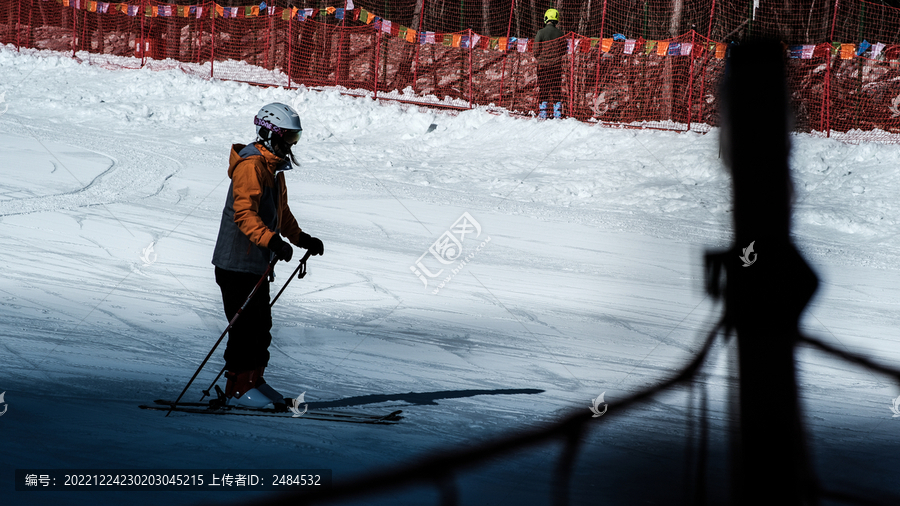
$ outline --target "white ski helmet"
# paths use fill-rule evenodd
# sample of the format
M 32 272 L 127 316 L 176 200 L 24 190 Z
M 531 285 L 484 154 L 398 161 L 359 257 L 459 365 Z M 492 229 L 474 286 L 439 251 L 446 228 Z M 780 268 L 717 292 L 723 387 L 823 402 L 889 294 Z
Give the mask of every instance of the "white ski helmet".
M 272 103 L 263 107 L 254 118 L 254 123 L 257 127 L 257 132 L 259 139 L 277 144 L 279 140 L 283 142 L 287 152 L 290 152 L 290 147 L 298 142 L 302 133 L 302 128 L 299 116 L 295 110 L 287 105 L 279 103 Z

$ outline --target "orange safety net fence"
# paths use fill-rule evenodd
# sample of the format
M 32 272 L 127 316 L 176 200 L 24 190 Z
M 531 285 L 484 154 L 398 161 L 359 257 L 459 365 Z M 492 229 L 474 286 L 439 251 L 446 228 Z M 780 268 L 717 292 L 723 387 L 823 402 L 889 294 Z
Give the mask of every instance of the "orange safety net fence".
M 490 0 L 329 0 L 275 0 L 247 5 L 245 1 L 163 3 L 151 0 L 112 3 L 83 0 L 0 0 L 0 42 L 20 47 L 67 51 L 90 63 L 117 68 L 179 68 L 194 75 L 285 87 L 334 86 L 346 93 L 459 109 L 481 106 L 529 116 L 568 117 L 615 126 L 705 131 L 718 124 L 717 93 L 728 45 L 757 35 L 784 40 L 797 130 L 837 136 L 847 140 L 900 141 L 900 9 L 859 0 L 800 0 L 788 3 L 760 0 L 590 0 L 586 1 Z M 535 35 L 542 26 L 546 8 L 559 9 L 562 38 L 536 44 Z M 538 61 L 535 55 L 553 53 L 552 63 Z

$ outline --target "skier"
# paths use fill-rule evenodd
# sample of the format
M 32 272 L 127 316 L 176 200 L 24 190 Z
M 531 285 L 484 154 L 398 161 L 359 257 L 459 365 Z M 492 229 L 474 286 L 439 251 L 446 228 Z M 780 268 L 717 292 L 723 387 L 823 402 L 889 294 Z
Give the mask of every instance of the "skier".
M 291 150 L 302 134 L 301 122 L 295 110 L 285 104 L 273 103 L 263 107 L 254 118 L 258 139 L 250 145 L 233 144 L 228 171 L 231 182 L 223 212 L 212 262 L 215 266 L 216 281 L 222 293 L 226 317 L 230 321 L 245 302 L 258 282 L 261 286 L 242 312 L 231 329 L 224 354 L 227 384 L 225 393 L 229 404 L 260 407 L 273 403 L 276 409 L 287 410 L 284 398 L 264 381 L 263 374 L 268 363 L 272 321 L 269 300 L 269 283 L 273 278 L 263 279 L 272 258 L 289 262 L 293 253 L 291 246 L 280 237 L 316 255 L 323 255 L 324 249 L 322 241 L 302 231 L 289 208 L 283 171 L 291 169 L 296 160 Z
M 554 102 L 553 114 L 556 119 L 562 116 L 561 85 L 562 64 L 566 47 L 563 40 L 556 40 L 563 37 L 563 32 L 557 27 L 560 17 L 559 10 L 551 8 L 546 11 L 544 17 L 544 27 L 537 32 L 534 41 L 534 52 L 538 67 L 537 73 L 539 90 L 538 100 L 539 104 L 539 117 L 543 119 L 547 117 L 548 100 Z

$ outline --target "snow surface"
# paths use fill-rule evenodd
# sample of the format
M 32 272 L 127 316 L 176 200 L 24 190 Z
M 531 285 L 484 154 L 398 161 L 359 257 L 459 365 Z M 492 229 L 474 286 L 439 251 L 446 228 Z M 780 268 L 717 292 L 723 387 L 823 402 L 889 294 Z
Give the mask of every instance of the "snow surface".
M 8 411 L 0 418 L 0 494 L 3 504 L 189 504 L 252 501 L 253 493 L 14 492 L 14 469 L 329 468 L 339 481 L 549 423 L 586 408 L 603 391 L 611 409 L 584 435 L 571 494 L 576 504 L 670 504 L 684 498 L 687 390 L 673 390 L 627 412 L 616 413 L 616 400 L 660 382 L 687 361 L 721 311 L 702 291 L 702 252 L 730 244 L 729 180 L 718 159 L 717 135 L 609 129 L 573 121 L 532 121 L 481 109 L 452 113 L 341 95 L 338 91 L 288 90 L 206 80 L 182 72 L 176 64 L 135 71 L 134 60 L 101 66 L 60 53 L 4 48 L 0 48 L 0 382 Z M 297 151 L 301 166 L 287 175 L 291 206 L 303 229 L 325 241 L 325 256 L 311 258 L 307 278 L 293 281 L 276 305 L 268 382 L 289 396 L 305 391 L 311 408 L 341 407 L 378 413 L 402 408 L 405 418 L 396 426 L 361 426 L 313 421 L 164 414 L 137 409 L 138 403 L 176 397 L 226 325 L 210 260 L 228 184 L 226 169 L 230 143 L 253 141 L 252 117 L 263 103 L 282 100 L 299 110 L 305 129 Z M 805 331 L 841 348 L 860 352 L 886 364 L 900 364 L 898 265 L 900 258 L 900 145 L 849 144 L 797 134 L 792 159 L 796 189 L 795 239 L 823 280 L 804 320 Z M 828 487 L 872 497 L 900 493 L 898 427 L 889 406 L 900 388 L 886 379 L 806 348 L 798 353 L 806 414 L 818 476 Z M 559 444 L 522 451 L 462 473 L 458 482 L 462 504 L 549 504 Z M 436 295 L 409 269 L 465 211 L 482 227 L 481 235 L 462 244 L 470 260 Z M 712 499 L 724 497 L 728 386 L 733 382 L 733 343 L 719 343 L 703 379 L 711 394 Z M 352 504 L 436 504 L 435 488 L 419 487 L 357 501 Z M 186 396 L 195 401 L 222 364 L 220 349 Z M 279 264 L 273 294 L 294 268 Z

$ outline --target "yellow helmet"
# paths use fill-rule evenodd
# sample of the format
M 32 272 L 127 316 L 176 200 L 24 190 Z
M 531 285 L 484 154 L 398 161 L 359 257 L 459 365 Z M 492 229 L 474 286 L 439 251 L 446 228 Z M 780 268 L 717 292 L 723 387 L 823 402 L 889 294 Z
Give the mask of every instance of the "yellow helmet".
M 554 21 L 558 22 L 560 18 L 560 14 L 557 9 L 551 8 L 546 11 L 544 15 L 544 20 L 545 24 L 549 22 Z

